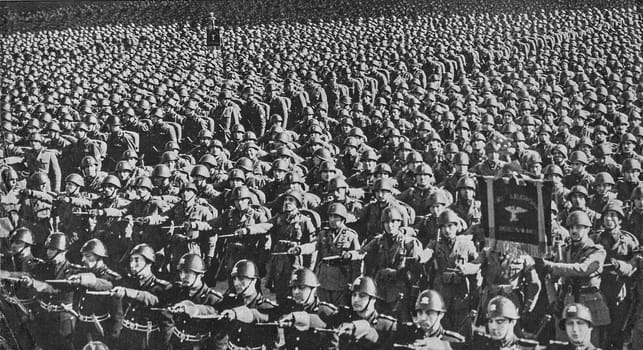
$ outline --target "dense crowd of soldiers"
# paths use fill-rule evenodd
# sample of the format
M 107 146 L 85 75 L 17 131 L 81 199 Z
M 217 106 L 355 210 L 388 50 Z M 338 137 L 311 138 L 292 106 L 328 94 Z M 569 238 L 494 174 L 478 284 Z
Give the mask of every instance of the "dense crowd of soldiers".
M 643 349 L 643 257 L 639 249 L 643 226 L 643 126 L 640 119 L 643 106 L 643 21 L 640 5 L 630 1 L 509 1 L 223 0 L 219 1 L 98 2 L 2 12 L 0 63 L 0 248 L 0 345 L 12 349 L 296 349 L 624 349 Z M 486 241 L 479 198 L 481 176 L 505 176 L 552 182 L 551 254 L 536 258 L 518 250 L 497 250 Z

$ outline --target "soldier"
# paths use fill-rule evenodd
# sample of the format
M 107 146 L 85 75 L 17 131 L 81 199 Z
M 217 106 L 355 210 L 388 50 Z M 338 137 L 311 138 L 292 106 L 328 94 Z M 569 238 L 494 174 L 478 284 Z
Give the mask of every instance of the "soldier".
M 49 176 L 53 191 L 58 192 L 60 191 L 61 183 L 61 169 L 59 165 L 58 158 L 56 153 L 47 149 L 43 148 L 44 138 L 38 133 L 33 133 L 28 136 L 28 141 L 30 142 L 31 148 L 25 152 L 24 157 L 27 168 L 29 172 L 41 172 Z
M 84 243 L 80 250 L 82 255 L 81 259 L 84 269 L 80 272 L 67 277 L 71 285 L 77 286 L 74 308 L 78 314 L 78 320 L 74 335 L 74 347 L 80 348 L 89 341 L 106 341 L 114 347 L 121 328 L 122 311 L 114 300 L 88 294 L 87 290 L 100 291 L 108 291 L 113 288 L 113 284 L 119 282 L 122 277 L 106 265 L 104 261 L 108 256 L 107 250 L 102 242 L 97 239 L 91 239 Z
M 216 198 L 221 194 L 215 190 L 212 184 L 208 183 L 208 178 L 209 180 L 211 175 L 209 169 L 204 165 L 199 164 L 193 167 L 190 173 L 192 180 L 197 189 L 197 197 L 204 200 L 210 204 L 214 206 Z
M 98 196 L 101 190 L 102 184 L 104 179 L 107 175 L 106 173 L 100 170 L 100 164 L 94 157 L 90 156 L 85 156 L 81 161 L 81 172 L 84 178 L 84 188 L 85 192 Z
M 587 207 L 587 202 L 589 198 L 587 190 L 584 186 L 580 185 L 574 185 L 570 190 L 567 198 L 569 202 L 566 209 L 561 212 L 559 216 L 561 222 L 566 222 L 567 218 L 575 211 L 582 211 L 587 214 L 590 219 L 593 228 L 596 228 L 600 226 L 600 213 L 597 212 Z
M 155 349 L 163 343 L 160 330 L 167 330 L 172 324 L 171 316 L 165 313 L 151 310 L 150 307 L 156 306 L 159 302 L 159 296 L 168 291 L 172 287 L 169 282 L 159 279 L 152 273 L 152 266 L 156 261 L 155 250 L 150 246 L 144 243 L 132 248 L 129 255 L 129 274 L 120 284 L 111 290 L 113 297 L 122 303 L 123 316 L 122 327 L 117 348 L 141 350 L 146 349 Z
M 350 261 L 345 260 L 343 257 L 344 252 L 361 249 L 357 232 L 346 226 L 346 221 L 349 215 L 345 206 L 340 203 L 333 203 L 328 208 L 328 221 L 329 227 L 321 230 L 318 236 L 316 249 L 318 262 L 316 271 L 320 281 L 318 292 L 320 300 L 339 306 L 345 306 L 349 304 L 350 295 L 348 293 L 348 287 L 355 276 L 359 274 L 358 266 Z
M 268 319 L 268 313 L 275 309 L 278 305 L 263 296 L 260 285 L 259 269 L 252 261 L 243 259 L 237 262 L 230 273 L 231 283 L 230 293 L 226 294 L 223 300 L 218 306 L 221 316 L 227 318 L 228 323 L 224 328 L 227 333 L 227 349 L 260 349 L 264 346 L 271 347 L 276 345 L 278 336 L 277 328 L 260 326 L 252 324 Z
M 631 205 L 628 212 L 626 212 L 626 217 L 623 221 L 623 226 L 624 230 L 632 233 L 640 242 L 643 237 L 643 186 L 639 185 L 633 190 L 631 194 L 630 201 Z
M 422 261 L 433 259 L 430 263 L 432 270 L 430 274 L 434 276 L 433 286 L 441 295 L 446 296 L 447 313 L 444 324 L 447 329 L 466 333 L 468 325 L 467 318 L 470 310 L 469 304 L 475 290 L 475 279 L 472 284 L 471 278 L 478 272 L 479 265 L 474 262 L 478 255 L 475 245 L 468 235 L 457 235 L 464 230 L 463 221 L 454 211 L 447 209 L 442 212 L 438 218 L 439 234 L 436 240 L 429 243 L 425 252 L 422 257 Z
M 239 236 L 264 234 L 269 233 L 272 241 L 271 256 L 268 262 L 267 270 L 268 285 L 272 285 L 277 296 L 278 302 L 286 298 L 288 291 L 288 280 L 293 269 L 299 267 L 309 267 L 315 262 L 303 257 L 312 255 L 316 246 L 316 227 L 311 218 L 302 212 L 303 194 L 295 190 L 289 190 L 281 196 L 281 213 L 273 217 L 267 223 L 257 223 L 236 230 L 235 234 Z
M 641 165 L 639 161 L 635 159 L 630 158 L 623 161 L 621 172 L 623 178 L 618 180 L 616 186 L 617 199 L 626 202 L 630 197 L 633 190 L 641 183 L 640 178 L 641 169 Z
M 595 325 L 599 327 L 599 333 L 593 336 L 604 340 L 605 327 L 611 323 L 610 313 L 603 295 L 600 290 L 601 276 L 606 255 L 605 249 L 599 244 L 594 243 L 589 236 L 592 224 L 587 214 L 581 211 L 574 211 L 567 218 L 566 225 L 569 229 L 571 244 L 564 248 L 563 261 L 553 261 L 536 259 L 536 264 L 542 264 L 544 271 L 562 279 L 562 287 L 557 303 L 561 305 L 571 302 L 581 302 L 590 308 Z
M 108 117 L 106 122 L 111 132 L 107 138 L 106 143 L 107 143 L 106 158 L 103 165 L 103 168 L 108 169 L 113 169 L 123 153 L 128 150 L 136 151 L 137 146 L 133 136 L 123 131 L 120 118 L 112 115 L 113 116 Z
M 477 184 L 474 178 L 466 176 L 459 179 L 456 188 L 456 201 L 449 207 L 465 220 L 466 224 L 470 227 L 480 222 L 482 216 L 481 211 L 481 202 L 475 199 Z
M 71 144 L 69 147 L 62 152 L 63 156 L 61 164 L 62 164 L 62 169 L 72 172 L 78 167 L 78 159 L 82 159 L 87 156 L 92 156 L 97 163 L 101 160 L 101 151 L 98 145 L 88 137 L 89 128 L 86 123 L 82 122 L 76 125 L 75 129 L 76 142 Z
M 537 348 L 538 342 L 533 340 L 523 339 L 516 336 L 514 332 L 515 327 L 520 317 L 516 307 L 511 300 L 503 296 L 497 296 L 489 301 L 486 313 L 488 334 L 484 334 L 476 331 L 468 349 L 500 349 L 523 350 L 533 350 Z
M 180 188 L 176 186 L 177 185 L 171 181 L 172 175 L 170 168 L 164 164 L 159 164 L 154 167 L 152 172 L 151 177 L 154 187 L 152 194 L 160 197 L 164 200 L 172 204 L 176 204 L 179 200 L 179 194 Z
M 87 216 L 76 215 L 78 211 L 92 207 L 92 201 L 80 192 L 84 186 L 84 179 L 79 174 L 71 173 L 65 179 L 65 187 L 64 192 L 59 195 L 54 212 L 54 217 L 58 218 L 60 232 L 85 232 L 88 228 Z
M 592 315 L 590 310 L 585 305 L 578 303 L 574 303 L 566 306 L 563 312 L 559 327 L 566 332 L 570 342 L 550 341 L 547 350 L 598 350 L 598 348 L 594 347 L 591 341 L 593 328 L 594 328 Z
M 381 220 L 383 210 L 389 207 L 395 207 L 399 209 L 404 218 L 402 226 L 407 226 L 413 224 L 415 220 L 415 211 L 405 203 L 398 200 L 393 196 L 394 188 L 392 179 L 378 179 L 373 186 L 373 192 L 375 195 L 375 200 L 371 202 L 364 207 L 355 227 L 364 228 L 357 231 L 363 235 L 359 238 L 363 242 L 369 240 L 383 231 L 383 226 Z
M 571 168 L 570 173 L 566 175 L 563 181 L 564 187 L 570 188 L 576 185 L 581 185 L 588 189 L 594 182 L 594 177 L 586 171 L 586 167 L 589 162 L 587 156 L 584 152 L 580 151 L 575 151 L 570 154 L 569 161 Z
M 221 234 L 226 235 L 234 234 L 237 229 L 241 229 L 259 223 L 264 223 L 268 221 L 267 213 L 263 208 L 257 205 L 252 205 L 252 194 L 247 186 L 238 186 L 232 190 L 231 196 L 235 207 L 226 210 L 219 216 L 209 221 L 201 221 L 197 220 L 190 223 L 190 230 L 195 228 L 201 231 L 215 231 L 211 236 L 215 240 L 210 243 L 216 244 L 217 235 Z M 218 272 L 216 277 L 220 276 L 221 271 L 229 272 L 238 260 L 251 258 L 258 259 L 263 255 L 262 263 L 265 259 L 267 239 L 264 237 L 245 236 L 237 239 L 229 238 L 222 242 L 224 255 L 221 259 L 221 266 L 218 267 Z M 206 264 L 214 255 L 214 250 L 209 250 L 206 255 Z
M 420 271 L 417 263 L 421 249 L 421 243 L 414 237 L 416 232 L 411 228 L 401 226 L 404 219 L 400 209 L 393 207 L 388 207 L 383 210 L 380 218 L 383 228 L 382 232 L 370 240 L 358 251 L 347 251 L 342 254 L 345 258 L 353 260 L 360 260 L 367 254 L 376 257 L 365 261 L 365 271 L 367 275 L 373 276 L 382 289 L 379 294 L 382 298 L 388 312 L 392 312 L 399 319 L 406 321 L 410 320 L 411 304 L 419 292 L 419 278 Z
M 429 165 L 423 163 L 413 169 L 413 173 L 415 177 L 415 185 L 404 191 L 396 198 L 407 203 L 415 210 L 416 214 L 423 216 L 429 214 L 429 204 L 428 199 L 431 193 L 437 190 L 437 188 L 433 186 L 433 171 Z
M 75 289 L 66 282 L 68 278 L 79 270 L 79 266 L 71 264 L 66 257 L 68 246 L 66 235 L 59 233 L 52 233 L 45 243 L 47 264 L 40 264 L 32 271 L 33 278 L 27 277 L 25 281 L 27 286 L 34 289 L 37 293 L 41 310 L 36 317 L 36 322 L 43 326 L 38 328 L 37 343 L 44 347 L 50 346 L 56 349 L 74 349 L 72 339 L 78 315 L 72 308 Z M 53 283 L 57 281 L 54 285 L 47 282 Z
M 33 173 L 29 178 L 29 188 L 21 191 L 21 202 L 19 215 L 21 224 L 33 231 L 35 244 L 34 252 L 38 257 L 44 253 L 43 244 L 53 228 L 51 217 L 52 205 L 54 202 L 54 197 L 50 190 L 49 179 L 44 173 Z
M 616 185 L 614 179 L 609 173 L 605 172 L 601 172 L 596 174 L 594 183 L 593 187 L 596 193 L 589 198 L 589 203 L 588 207 L 593 210 L 597 212 L 601 212 L 603 208 L 608 202 L 612 201 L 616 201 L 616 193 L 612 192 L 612 188 Z
M 166 293 L 164 303 L 169 305 L 168 310 L 173 311 L 173 326 L 165 329 L 168 334 L 163 335 L 164 339 L 169 339 L 170 348 L 180 350 L 197 350 L 205 348 L 221 349 L 225 345 L 224 334 L 220 329 L 212 330 L 212 320 L 201 320 L 194 316 L 216 313 L 216 307 L 223 300 L 223 296 L 203 282 L 202 278 L 206 271 L 206 264 L 199 254 L 186 253 L 178 260 L 177 269 L 179 276 L 178 282 Z
M 413 315 L 413 323 L 407 323 L 397 322 L 395 329 L 395 349 L 431 349 L 435 348 L 452 349 L 464 349 L 465 336 L 443 328 L 441 322 L 447 310 L 446 305 L 441 295 L 436 290 L 424 290 L 419 295 L 415 303 L 415 309 Z
M 430 194 L 428 198 L 429 209 L 429 213 L 416 222 L 414 226 L 418 233 L 417 238 L 421 241 L 422 247 L 426 247 L 429 242 L 437 239 L 439 229 L 438 220 L 441 213 L 451 204 L 452 200 L 450 197 L 450 193 L 442 189 L 438 189 Z
M 633 266 L 627 264 L 637 253 L 639 249 L 639 241 L 633 234 L 622 229 L 621 225 L 625 216 L 621 204 L 617 202 L 609 202 L 604 207 L 602 213 L 602 226 L 605 230 L 592 233 L 593 241 L 603 246 L 607 252 L 606 263 L 612 264 L 613 268 L 603 270 L 600 287 L 610 312 L 611 323 L 608 328 L 606 342 L 600 345 L 606 349 L 622 349 L 625 336 L 623 329 L 625 329 L 625 317 L 632 306 L 633 290 L 633 281 L 631 277 L 634 272 Z

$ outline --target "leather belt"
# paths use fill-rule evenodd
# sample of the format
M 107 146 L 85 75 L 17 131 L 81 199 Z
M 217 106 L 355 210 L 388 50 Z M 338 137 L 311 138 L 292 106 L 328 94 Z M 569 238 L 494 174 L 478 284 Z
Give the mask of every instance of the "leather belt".
M 101 322 L 106 320 L 110 318 L 110 314 L 108 312 L 107 314 L 101 315 L 97 315 L 87 316 L 80 314 L 78 315 L 78 319 L 83 322 L 87 322 L 92 323 L 96 321 Z
M 155 325 L 150 321 L 148 321 L 145 325 L 129 321 L 130 320 L 124 320 L 123 319 L 122 324 L 124 327 L 134 331 L 150 333 L 150 332 L 159 331 L 159 326 Z
M 229 350 L 261 350 L 265 349 L 263 345 L 261 346 L 254 347 L 244 346 L 239 346 L 229 341 L 227 345 Z
M 210 332 L 204 334 L 200 334 L 194 335 L 186 333 L 174 327 L 172 330 L 173 335 L 174 335 L 178 338 L 180 342 L 200 342 L 207 339 L 211 336 Z
M 71 308 L 71 304 L 62 304 L 60 305 L 56 304 L 46 303 L 42 301 L 39 301 L 40 306 L 46 311 L 49 312 L 69 312 Z

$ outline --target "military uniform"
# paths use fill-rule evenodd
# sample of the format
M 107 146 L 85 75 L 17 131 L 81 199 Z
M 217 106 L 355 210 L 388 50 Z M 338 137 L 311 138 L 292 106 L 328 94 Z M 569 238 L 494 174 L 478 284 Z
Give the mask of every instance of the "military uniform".
M 54 198 L 50 193 L 32 190 L 24 190 L 22 202 L 20 209 L 21 226 L 29 228 L 34 234 L 35 247 L 34 254 L 38 256 L 47 237 L 52 230 L 51 214 L 52 212 L 52 205 Z
M 158 297 L 167 292 L 172 287 L 169 282 L 159 279 L 155 275 L 151 275 L 141 280 L 128 277 L 122 280 L 122 287 L 128 288 L 127 297 L 121 299 L 123 312 L 122 329 L 119 339 L 119 344 L 118 348 L 138 350 L 159 348 L 163 342 L 161 330 L 166 330 L 172 326 L 172 321 L 170 316 L 165 313 L 151 310 L 146 305 L 146 295 L 135 291 L 147 292 Z
M 322 319 L 326 319 L 338 312 L 338 308 L 331 303 L 323 302 L 316 298 L 310 303 L 306 305 L 302 305 L 295 302 L 289 297 L 285 301 L 273 310 L 268 311 L 270 321 L 277 321 L 287 315 L 298 312 L 304 312 L 309 314 L 310 321 L 309 330 L 301 331 L 293 327 L 284 328 L 284 338 L 285 342 L 283 349 L 294 350 L 314 349 L 327 350 L 335 349 L 336 337 L 332 334 L 325 333 L 318 330 L 323 323 Z M 292 319 L 296 319 L 295 314 Z
M 395 349 L 406 349 L 411 350 L 415 349 L 413 343 L 419 340 L 427 339 L 428 340 L 438 340 L 444 350 L 461 349 L 465 349 L 465 342 L 466 338 L 462 335 L 456 332 L 445 329 L 441 327 L 434 332 L 428 333 L 424 331 L 413 323 L 403 323 L 397 322 L 395 328 L 395 344 L 400 344 L 395 346 Z
M 110 133 L 106 141 L 107 144 L 106 157 L 103 167 L 106 169 L 111 170 L 120 159 L 121 161 L 121 156 L 125 151 L 129 150 L 136 151 L 136 145 L 133 137 L 129 134 L 123 131 L 119 131 Z
M 243 297 L 232 294 L 225 295 L 223 300 L 218 306 L 219 310 L 233 309 L 238 316 L 242 313 L 246 315 L 252 314 L 248 317 L 254 322 L 246 323 L 237 320 L 229 321 L 224 327 L 228 337 L 228 350 L 256 350 L 269 349 L 276 345 L 278 334 L 276 327 L 267 327 L 254 325 L 253 323 L 260 322 L 264 322 L 268 320 L 268 313 L 279 305 L 264 297 L 261 293 L 258 293 L 253 300 L 247 303 L 243 299 Z M 256 312 L 251 311 L 256 309 Z
M 423 216 L 428 214 L 431 204 L 429 200 L 429 195 L 438 189 L 431 186 L 427 188 L 421 188 L 414 186 L 407 189 L 398 195 L 397 199 L 402 201 L 406 203 L 412 207 L 415 211 L 417 216 Z
M 466 222 L 468 227 L 472 226 L 479 223 L 482 217 L 481 209 L 481 205 L 480 201 L 475 200 L 467 201 L 461 200 L 459 200 L 449 207 L 458 214 Z
M 360 274 L 359 265 L 353 262 L 341 259 L 342 252 L 361 249 L 357 232 L 345 226 L 336 229 L 325 228 L 320 231 L 317 238 L 317 263 L 316 274 L 320 283 L 318 294 L 321 300 L 339 306 L 344 306 L 349 304 L 349 298 L 348 287 L 353 280 Z
M 57 155 L 54 151 L 43 149 L 36 151 L 32 149 L 26 151 L 24 155 L 28 171 L 32 173 L 41 172 L 47 175 L 51 182 L 52 190 L 59 192 L 61 188 L 62 174 Z
M 520 338 L 515 335 L 509 339 L 502 341 L 492 339 L 489 335 L 479 332 L 475 332 L 473 337 L 468 347 L 471 350 L 534 350 L 538 348 L 538 341 Z
M 109 198 L 105 197 L 101 197 L 94 202 L 93 209 L 97 209 L 103 213 L 95 218 L 96 224 L 93 234 L 95 238 L 99 238 L 105 245 L 110 255 L 106 260 L 110 262 L 110 266 L 121 267 L 122 257 L 128 253 L 127 239 L 124 237 L 128 222 L 120 218 L 121 212 L 131 204 L 129 200 L 118 197 Z
M 390 316 L 380 314 L 375 310 L 371 315 L 366 318 L 370 326 L 367 334 L 358 340 L 351 335 L 347 335 L 343 334 L 339 336 L 337 349 L 346 350 L 356 350 L 375 349 L 380 350 L 391 349 L 393 345 L 392 341 L 396 319 Z M 343 323 L 364 320 L 355 311 L 348 307 L 343 307 L 338 309 L 337 313 L 322 319 L 317 328 L 326 328 L 335 329 Z

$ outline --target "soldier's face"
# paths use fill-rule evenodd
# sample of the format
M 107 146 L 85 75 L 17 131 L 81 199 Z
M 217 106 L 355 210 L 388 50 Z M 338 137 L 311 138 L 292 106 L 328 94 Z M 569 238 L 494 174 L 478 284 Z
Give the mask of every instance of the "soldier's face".
M 443 203 L 436 203 L 432 205 L 431 205 L 429 209 L 431 213 L 434 217 L 438 217 L 444 210 L 445 206 Z
M 181 193 L 181 197 L 184 202 L 188 202 L 192 200 L 196 195 L 196 194 L 194 191 L 190 190 L 185 190 Z
M 83 168 L 84 175 L 91 177 L 96 176 L 97 172 L 97 167 L 94 165 L 89 165 Z
M 440 323 L 441 318 L 442 320 L 443 313 L 434 311 L 416 310 L 413 316 L 413 322 L 423 330 L 426 332 L 428 332 L 436 328 Z
M 91 253 L 85 252 L 86 253 L 82 253 L 82 256 L 81 261 L 84 266 L 91 269 L 95 267 L 99 260 L 98 256 L 95 256 L 97 255 Z
M 284 212 L 290 212 L 296 209 L 297 207 L 297 202 L 293 197 L 289 196 L 285 196 L 283 200 L 283 204 L 282 208 Z
M 181 285 L 186 286 L 192 286 L 196 282 L 200 275 L 192 271 L 188 270 L 183 270 L 183 269 L 179 271 L 179 281 Z
M 116 173 L 118 174 L 117 175 L 121 181 L 124 181 L 130 178 L 131 172 L 129 171 L 120 171 Z
M 431 174 L 419 174 L 415 176 L 417 187 L 425 188 L 431 185 L 433 178 Z
M 611 190 L 612 186 L 611 184 L 600 184 L 595 187 L 596 191 L 599 195 L 605 195 Z
M 273 169 L 273 173 L 275 180 L 279 181 L 283 181 L 285 177 L 286 173 L 286 172 L 280 169 Z
M 383 223 L 384 232 L 388 234 L 393 234 L 398 233 L 402 223 L 401 220 L 388 220 L 384 222 Z
M 456 237 L 458 230 L 458 225 L 452 222 L 445 225 L 442 225 L 439 227 L 440 233 L 443 237 L 445 237 L 449 239 L 453 239 Z
M 391 198 L 392 194 L 390 191 L 384 190 L 379 190 L 375 192 L 376 199 L 381 202 L 384 202 Z
M 633 199 L 634 207 L 637 209 L 643 209 L 643 198 L 639 197 Z
M 250 199 L 248 198 L 239 198 L 234 201 L 235 208 L 240 211 L 243 211 L 248 209 L 250 205 Z
M 585 226 L 579 225 L 575 225 L 571 227 L 570 227 L 569 231 L 571 239 L 575 242 L 579 242 L 583 240 L 589 234 L 590 228 Z
M 10 251 L 11 249 L 11 254 L 14 255 L 20 254 L 20 253 L 25 251 L 25 249 L 27 246 L 24 242 L 17 240 L 13 241 L 11 243 Z
M 139 198 L 147 198 L 150 194 L 150 190 L 145 187 L 137 187 L 136 189 L 136 193 Z
M 620 215 L 613 211 L 609 211 L 605 213 L 604 213 L 602 218 L 603 220 L 603 225 L 606 229 L 610 230 L 615 229 L 619 227 L 622 221 Z
M 490 337 L 494 340 L 502 340 L 506 339 L 513 334 L 513 329 L 515 325 L 515 321 L 502 317 L 496 317 L 488 320 L 488 325 L 489 333 Z
M 469 201 L 474 199 L 475 195 L 475 191 L 469 188 L 463 188 L 459 190 L 459 195 L 462 200 Z
M 368 295 L 364 293 L 360 292 L 353 292 L 351 295 L 351 305 L 353 310 L 355 311 L 359 311 L 366 310 L 371 302 L 372 298 Z
M 344 218 L 338 215 L 333 214 L 329 216 L 329 225 L 332 229 L 336 229 L 337 228 L 342 227 L 345 220 Z
M 584 208 L 586 205 L 586 198 L 583 194 L 577 193 L 575 193 L 570 196 L 570 201 L 575 208 Z
M 591 339 L 591 334 L 592 328 L 588 322 L 578 319 L 569 319 L 565 321 L 565 329 L 571 343 L 575 345 L 585 345 L 590 343 Z
M 251 294 L 254 289 L 254 283 L 256 283 L 256 280 L 254 279 L 243 277 L 238 276 L 233 278 L 233 286 L 237 295 L 251 295 Z
M 79 188 L 80 187 L 75 184 L 70 182 L 67 182 L 65 185 L 65 190 L 67 194 L 71 194 L 76 193 L 76 192 Z
M 627 182 L 637 182 L 639 178 L 640 172 L 639 170 L 633 169 L 632 170 L 624 171 L 623 174 L 624 180 Z
M 103 186 L 102 189 L 103 195 L 106 197 L 113 197 L 116 193 L 118 189 L 116 187 L 112 186 Z
M 298 304 L 303 305 L 307 304 L 314 299 L 313 294 L 314 289 L 306 286 L 297 286 L 291 288 L 291 292 L 293 300 Z
M 129 267 L 130 271 L 134 274 L 138 274 L 142 273 L 147 267 L 149 269 L 147 260 L 141 255 L 137 254 L 135 254 L 130 256 L 129 263 Z

